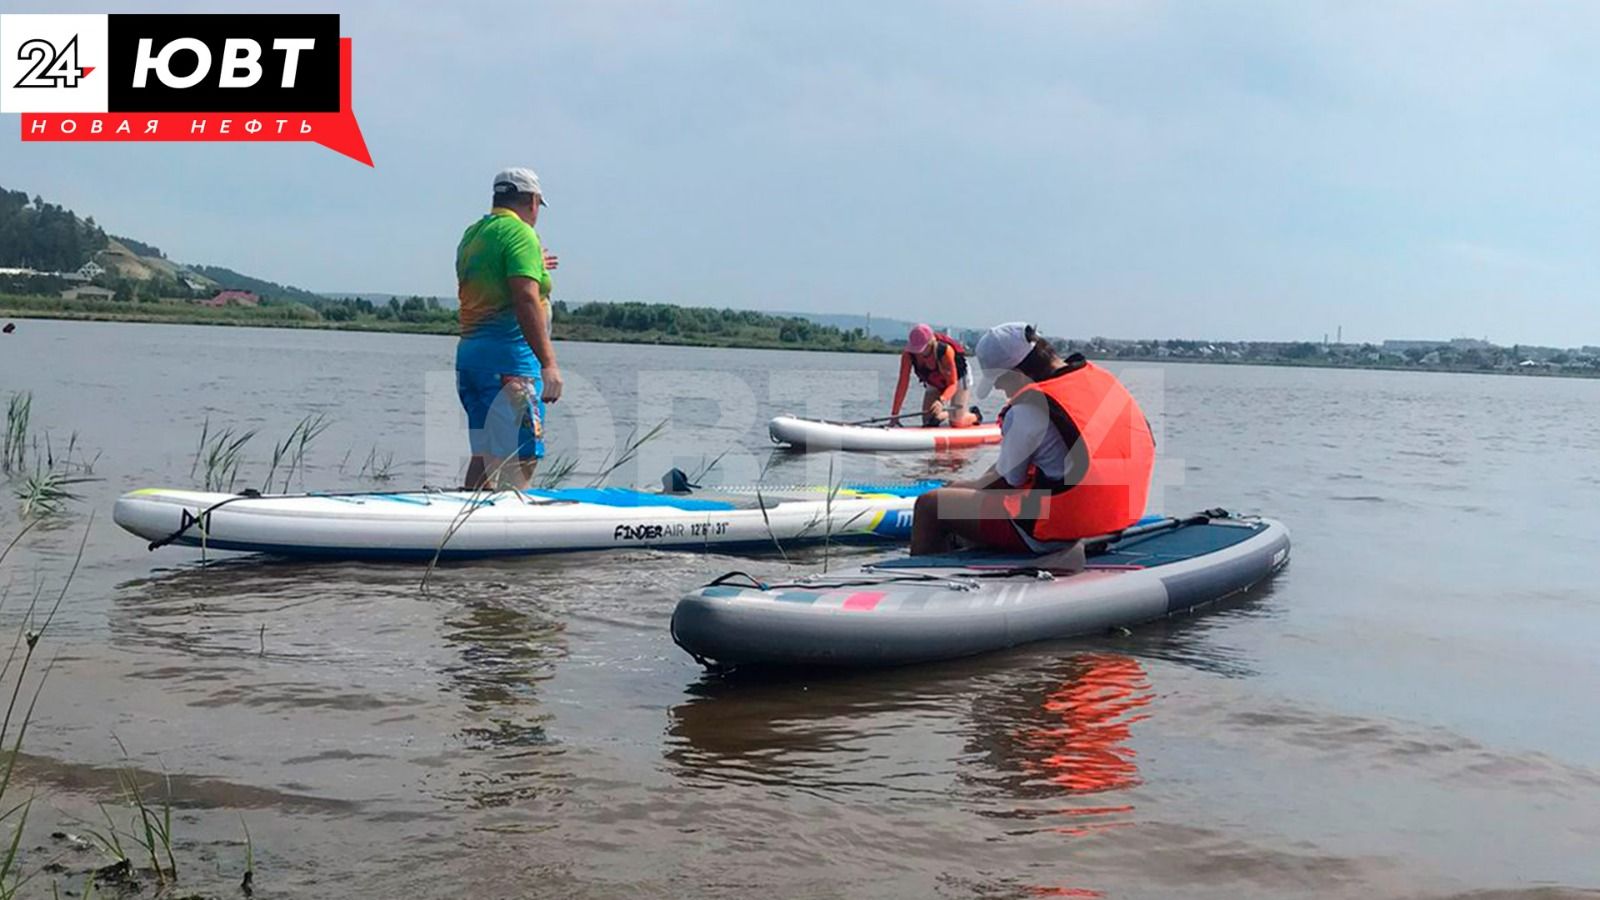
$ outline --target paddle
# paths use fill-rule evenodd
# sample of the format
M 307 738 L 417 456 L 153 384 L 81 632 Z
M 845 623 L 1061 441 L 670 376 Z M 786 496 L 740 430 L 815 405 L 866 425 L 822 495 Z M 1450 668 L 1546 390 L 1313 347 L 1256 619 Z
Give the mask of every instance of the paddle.
M 1121 531 L 1103 535 L 1084 538 L 1079 541 L 1091 555 L 1102 552 L 1110 545 L 1122 540 L 1174 529 L 1185 526 L 1205 523 L 1215 519 L 1225 519 L 1233 517 L 1228 511 L 1220 508 L 1214 508 L 1186 517 L 1169 517 L 1143 525 L 1131 526 Z
M 887 422 L 894 422 L 904 418 L 919 416 L 923 414 L 919 412 L 917 413 L 904 413 L 888 416 L 838 423 L 845 425 L 868 425 L 879 424 Z

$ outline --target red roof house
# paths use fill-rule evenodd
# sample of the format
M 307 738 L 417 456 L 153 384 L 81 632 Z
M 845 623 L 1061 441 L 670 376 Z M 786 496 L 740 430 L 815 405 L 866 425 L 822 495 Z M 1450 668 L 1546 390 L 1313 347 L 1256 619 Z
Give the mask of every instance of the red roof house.
M 199 305 L 216 308 L 232 305 L 254 307 L 259 305 L 260 300 L 258 296 L 251 292 L 238 290 L 222 290 L 210 299 L 198 301 Z

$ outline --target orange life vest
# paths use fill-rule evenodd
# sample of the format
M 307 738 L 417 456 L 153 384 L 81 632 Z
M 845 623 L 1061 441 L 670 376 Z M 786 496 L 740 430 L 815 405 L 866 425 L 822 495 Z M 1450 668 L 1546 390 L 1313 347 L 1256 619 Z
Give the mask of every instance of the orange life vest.
M 934 365 L 930 367 L 925 366 L 920 355 L 907 353 L 910 358 L 912 368 L 921 383 L 936 390 L 942 391 L 949 386 L 940 365 L 943 355 L 943 345 L 947 345 L 953 351 L 957 377 L 959 379 L 966 377 L 968 370 L 967 356 L 963 345 L 947 335 L 935 332 L 933 346 Z
M 1085 360 L 1045 380 L 1028 385 L 1012 397 L 1008 407 L 1029 392 L 1040 392 L 1047 398 L 1051 420 L 1067 442 L 1069 470 L 1074 459 L 1087 461 L 1087 469 L 1074 483 L 1065 485 L 1031 467 L 1025 484 L 1028 494 L 1008 496 L 1005 506 L 1013 519 L 1028 526 L 1032 535 L 1039 541 L 1065 541 L 1118 531 L 1135 523 L 1144 513 L 1154 459 L 1154 441 L 1146 418 L 1137 402 L 1114 375 Z M 1083 444 L 1074 452 L 1075 440 Z

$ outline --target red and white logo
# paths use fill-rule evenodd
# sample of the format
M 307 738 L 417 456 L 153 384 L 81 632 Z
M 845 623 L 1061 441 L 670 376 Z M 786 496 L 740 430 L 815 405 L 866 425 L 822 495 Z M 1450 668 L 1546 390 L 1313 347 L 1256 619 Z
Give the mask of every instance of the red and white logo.
M 351 40 L 340 36 L 338 15 L 262 14 L 235 15 L 51 14 L 4 14 L 0 16 L 0 113 L 20 113 L 23 141 L 300 141 L 320 144 L 371 166 L 372 161 L 351 108 Z

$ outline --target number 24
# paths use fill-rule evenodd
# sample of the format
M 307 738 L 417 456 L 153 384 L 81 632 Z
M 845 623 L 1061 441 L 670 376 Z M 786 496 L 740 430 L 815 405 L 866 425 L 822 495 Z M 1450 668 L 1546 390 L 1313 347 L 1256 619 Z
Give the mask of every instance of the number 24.
M 76 87 L 82 71 L 76 64 L 77 40 L 75 35 L 59 53 L 50 42 L 43 39 L 32 39 L 22 43 L 18 53 L 18 60 L 32 59 L 33 63 L 16 85 L 17 88 L 31 88 Z

